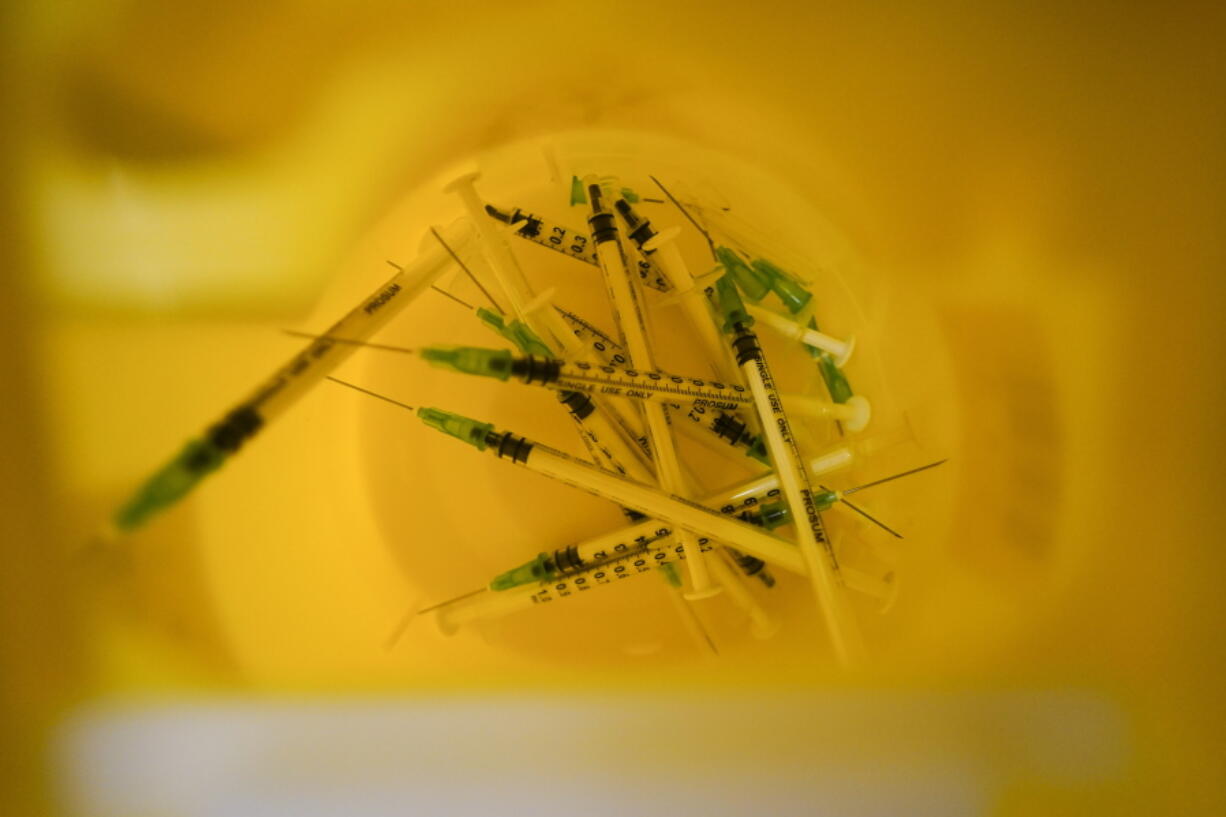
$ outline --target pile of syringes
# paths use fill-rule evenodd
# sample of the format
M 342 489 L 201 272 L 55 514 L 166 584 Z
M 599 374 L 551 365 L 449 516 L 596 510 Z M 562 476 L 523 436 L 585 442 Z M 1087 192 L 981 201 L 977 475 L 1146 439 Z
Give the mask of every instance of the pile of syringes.
M 806 579 L 836 658 L 846 667 L 863 662 L 865 649 L 851 593 L 887 600 L 894 589 L 883 579 L 841 563 L 822 514 L 835 506 L 862 514 L 889 535 L 899 534 L 846 499 L 854 492 L 940 464 L 931 463 L 843 490 L 830 490 L 819 479 L 855 458 L 854 436 L 870 425 L 870 402 L 853 390 L 842 369 L 854 352 L 854 341 L 823 334 L 816 320 L 819 300 L 802 279 L 768 258 L 752 255 L 697 203 L 684 203 L 652 176 L 664 199 L 652 200 L 673 224 L 659 231 L 643 213 L 643 200 L 613 177 L 573 177 L 569 205 L 586 215 L 585 229 L 483 201 L 476 189 L 477 174 L 467 174 L 445 188 L 459 197 L 467 216 L 426 242 L 420 255 L 323 333 L 309 335 L 308 346 L 161 469 L 117 512 L 107 535 L 124 534 L 185 495 L 282 410 L 327 378 L 413 410 L 426 425 L 493 456 L 616 503 L 625 517 L 625 526 L 578 542 L 560 543 L 499 574 L 479 590 L 429 608 L 443 632 L 534 606 L 557 603 L 641 574 L 653 573 L 664 583 L 688 629 L 712 645 L 694 612 L 693 603 L 720 595 L 740 612 L 754 636 L 768 639 L 780 626 L 769 610 L 769 593 L 781 571 Z M 414 407 L 329 375 L 344 359 L 363 347 L 371 354 L 407 352 L 445 370 L 552 389 L 587 454 L 577 457 L 488 422 L 434 407 Z M 435 345 L 410 350 L 369 341 L 379 329 L 457 265 L 491 304 L 474 309 L 477 319 L 514 349 Z M 538 244 L 600 272 L 612 317 L 611 332 L 555 303 L 553 290 L 537 292 L 519 263 L 521 241 Z M 757 464 L 760 476 L 712 494 L 702 489 L 676 443 L 678 432 L 701 445 Z M 664 305 L 677 306 L 708 371 L 680 373 L 660 370 L 650 312 Z M 762 325 L 817 369 L 824 394 L 782 392 L 757 332 Z M 830 424 L 844 443 L 819 452 L 806 450 L 800 423 Z M 705 239 L 710 257 L 686 259 L 676 241 L 688 224 Z M 464 265 L 465 252 L 479 252 L 483 265 Z

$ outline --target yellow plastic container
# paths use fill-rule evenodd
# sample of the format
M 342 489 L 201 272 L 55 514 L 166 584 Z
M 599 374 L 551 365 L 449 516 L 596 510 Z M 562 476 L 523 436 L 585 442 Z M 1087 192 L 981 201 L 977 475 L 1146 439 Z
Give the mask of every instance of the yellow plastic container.
M 1223 134 L 1208 105 L 1215 26 L 1189 11 L 1097 19 L 1068 10 L 918 8 L 897 16 L 795 9 L 723 14 L 706 5 L 365 6 L 204 4 L 170 9 L 140 3 L 98 8 L 65 21 L 33 8 L 16 17 L 8 158 L 15 169 L 5 214 L 11 295 L 1 300 L 3 416 L 5 675 L 14 712 L 9 813 L 243 813 L 296 802 L 372 815 L 387 801 L 413 812 L 696 813 L 1210 813 L 1222 793 L 1219 745 L 1220 505 L 1209 495 L 1220 450 L 1221 204 L 1213 178 Z M 727 219 L 813 281 L 824 330 L 858 338 L 848 377 L 871 400 L 883 447 L 839 479 L 838 488 L 948 455 L 944 468 L 862 496 L 908 538 L 897 543 L 850 519 L 834 523 L 849 555 L 896 569 L 900 596 L 886 614 L 862 610 L 874 661 L 856 675 L 836 671 L 801 581 L 760 596 L 785 625 L 772 641 L 754 641 L 726 603 L 704 602 L 700 613 L 723 647 L 717 662 L 695 650 L 658 581 L 604 591 L 561 610 L 535 609 L 445 639 L 421 618 L 385 649 L 404 612 L 465 592 L 531 554 L 622 524 L 609 504 L 509 468 L 428 430 L 409 414 L 329 385 L 319 387 L 175 509 L 106 557 L 78 552 L 89 533 L 144 475 L 300 347 L 277 329 L 321 330 L 416 253 L 426 228 L 462 214 L 442 185 L 476 163 L 483 196 L 582 226 L 582 208 L 565 208 L 571 173 L 614 173 L 644 196 L 647 172 L 728 213 Z M 412 360 L 363 351 L 337 374 L 415 405 L 438 405 L 573 449 L 551 395 L 438 372 Z M 381 343 L 494 343 L 460 306 L 425 296 L 378 336 Z M 607 324 L 598 274 L 534 247 L 515 247 L 531 276 Z M 702 239 L 686 228 L 686 258 L 702 258 Z M 686 366 L 687 338 L 675 337 L 668 354 Z M 657 224 L 683 222 L 654 205 Z

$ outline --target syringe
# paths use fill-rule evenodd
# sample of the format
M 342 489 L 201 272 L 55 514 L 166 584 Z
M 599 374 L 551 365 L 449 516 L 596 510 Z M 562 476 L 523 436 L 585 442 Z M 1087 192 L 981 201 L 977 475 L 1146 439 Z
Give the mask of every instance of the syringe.
M 709 429 L 732 444 L 746 447 L 750 456 L 761 456 L 755 449 L 760 441 L 739 418 L 722 412 L 753 406 L 752 393 L 744 387 L 659 371 L 650 372 L 547 358 L 514 355 L 510 350 L 478 347 L 430 346 L 419 349 L 367 343 L 339 337 L 327 337 L 337 343 L 355 343 L 379 350 L 419 355 L 431 365 L 459 373 L 495 378 L 504 382 L 512 378 L 525 384 L 558 390 L 582 392 L 604 397 L 620 397 L 694 411 L 711 408 Z M 790 394 L 784 397 L 803 415 L 844 421 L 854 432 L 864 429 L 871 415 L 871 405 L 863 398 L 839 404 L 811 396 Z M 687 419 L 706 425 L 705 410 Z M 292 336 L 323 337 L 295 331 L 286 331 Z
M 649 371 L 560 360 L 542 360 L 532 356 L 516 357 L 508 351 L 475 347 L 429 346 L 420 350 L 421 357 L 432 365 L 460 373 L 490 377 L 505 381 L 513 378 L 525 384 L 621 397 L 664 405 L 692 405 L 725 410 L 745 409 L 755 405 L 752 391 L 743 386 L 659 371 Z M 804 395 L 786 395 L 787 399 L 805 415 L 841 420 L 857 431 L 865 427 L 871 414 L 870 404 L 864 399 L 842 404 Z
M 588 185 L 591 214 L 588 219 L 611 304 L 615 324 L 623 333 L 623 343 L 631 366 L 640 366 L 650 372 L 655 372 L 654 353 L 649 344 L 645 322 L 639 297 L 626 270 L 615 217 L 604 205 L 601 185 L 593 183 Z M 684 496 L 687 492 L 676 452 L 667 408 L 658 402 L 645 402 L 642 407 L 647 424 L 659 485 L 667 493 Z M 720 591 L 720 586 L 711 582 L 705 559 L 700 551 L 692 552 L 687 564 L 691 584 L 690 597 L 695 599 L 713 595 Z M 674 534 L 682 546 L 692 544 L 693 533 L 683 527 Z
M 535 581 L 550 581 L 559 577 L 588 570 L 595 564 L 630 553 L 659 539 L 671 536 L 671 529 L 654 520 L 644 520 L 628 527 L 614 531 L 551 552 L 543 552 L 531 561 L 500 574 L 489 584 L 490 590 L 501 591 Z M 780 493 L 772 474 L 762 478 L 725 489 L 701 500 L 703 505 L 719 508 L 719 512 L 727 516 L 752 513 L 751 509 L 770 504 Z M 813 464 L 822 467 L 826 464 L 815 460 Z M 772 523 L 778 518 L 778 514 L 771 514 Z
M 150 477 L 116 513 L 102 536 L 106 538 L 137 528 L 155 514 L 187 495 L 195 486 L 237 452 L 243 444 L 353 353 L 354 347 L 331 339 L 337 337 L 360 339 L 371 336 L 429 286 L 452 260 L 451 255 L 435 243 L 427 244 L 417 259 L 394 275 L 337 322 L 322 337 L 316 338 L 202 435 L 188 442 L 181 452 Z M 452 247 L 464 248 L 473 238 L 473 224 L 462 219 L 446 230 Z
M 475 592 L 426 609 L 423 613 L 432 612 L 441 632 L 451 636 L 463 624 L 500 617 L 535 606 L 566 600 L 685 560 L 684 549 L 671 542 L 667 536 L 658 536 L 645 543 L 640 543 L 600 564 L 592 565 L 583 570 L 516 586 L 500 592 Z M 844 567 L 844 577 L 849 590 L 882 602 L 888 602 L 894 593 L 895 581 L 893 572 L 880 577 L 849 567 Z M 697 541 L 712 562 L 719 558 L 706 537 L 700 537 Z M 746 606 L 742 599 L 739 606 Z
M 731 338 L 731 347 L 752 394 L 761 421 L 768 448 L 786 500 L 792 511 L 800 550 L 829 634 L 840 662 L 846 665 L 859 664 L 863 651 L 858 625 L 846 604 L 838 561 L 814 501 L 814 494 L 785 407 L 756 335 L 751 329 L 754 319 L 745 311 L 732 273 L 726 272 L 716 283 L 718 306 L 725 319 L 723 329 Z M 652 179 L 704 236 L 714 252 L 716 247 L 710 236 L 658 180 Z
M 671 529 L 654 520 L 645 520 L 625 528 L 597 536 L 581 542 L 538 554 L 534 559 L 498 575 L 489 585 L 491 590 L 500 591 L 536 581 L 551 581 L 559 577 L 586 571 L 613 558 L 640 550 L 669 535 Z M 793 522 L 787 503 L 779 498 L 778 480 L 772 478 L 726 489 L 699 501 L 707 507 L 716 508 L 725 516 L 736 517 L 771 530 Z M 844 490 L 824 489 L 813 496 L 816 511 L 824 511 L 834 506 L 847 496 L 865 489 L 924 471 L 942 464 L 943 460 Z M 820 467 L 820 458 L 809 463 Z M 739 502 L 732 503 L 733 496 L 739 496 Z M 752 485 L 752 493 L 742 493 Z
M 809 576 L 837 654 L 845 665 L 860 663 L 862 648 L 857 625 L 844 601 L 838 563 L 814 500 L 814 492 L 808 478 L 785 408 L 756 336 L 751 329 L 753 318 L 744 311 L 732 277 L 726 274 L 716 283 L 720 307 L 726 317 L 725 330 L 733 334 L 732 345 L 754 397 L 763 425 L 764 435 L 786 499 L 795 519 L 799 546 L 809 570 Z
M 436 408 L 420 408 L 416 413 L 427 425 L 501 459 L 505 459 L 593 494 L 633 508 L 647 515 L 720 541 L 794 573 L 805 575 L 809 572 L 804 559 L 793 543 L 765 533 L 746 523 L 729 519 L 692 501 L 605 471 L 548 446 L 508 432 L 495 432 L 493 424 L 484 423 Z

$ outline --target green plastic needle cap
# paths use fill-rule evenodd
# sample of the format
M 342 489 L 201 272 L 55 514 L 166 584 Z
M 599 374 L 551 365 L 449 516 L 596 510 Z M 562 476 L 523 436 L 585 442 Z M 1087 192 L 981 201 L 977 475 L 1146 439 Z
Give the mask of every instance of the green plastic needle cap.
M 682 588 L 682 579 L 674 563 L 666 563 L 659 565 L 659 571 L 663 576 L 669 585 L 674 588 Z
M 518 320 L 513 320 L 510 324 L 506 324 L 502 315 L 482 307 L 477 309 L 477 317 L 489 328 L 513 344 L 523 353 L 548 358 L 554 357 L 551 349 L 525 324 Z
M 228 455 L 225 451 L 204 440 L 193 440 L 171 461 L 149 479 L 132 499 L 115 514 L 114 523 L 120 530 L 130 530 L 136 528 L 159 510 L 172 504 L 184 496 L 203 478 L 220 467 Z
M 487 436 L 495 429 L 492 424 L 484 423 L 436 408 L 428 408 L 424 407 L 418 409 L 417 414 L 426 424 L 434 428 L 473 446 L 481 451 L 485 450 Z
M 747 448 L 746 455 L 765 465 L 769 466 L 773 466 L 763 438 L 759 437 Z
M 813 498 L 816 510 L 821 511 L 825 511 L 835 504 L 839 500 L 838 496 L 834 491 L 823 490 L 812 493 Z
M 483 307 L 479 307 L 476 311 L 477 316 L 486 326 L 500 335 L 505 331 L 506 326 L 502 315 L 498 313 Z
M 716 281 L 716 294 L 719 308 L 725 320 L 723 328 L 725 332 L 733 332 L 736 325 L 741 324 L 747 327 L 753 325 L 754 319 L 746 310 L 731 273 L 727 273 Z
M 832 401 L 839 404 L 845 404 L 855 394 L 846 377 L 837 366 L 828 352 L 818 351 L 818 368 Z
M 761 524 L 769 530 L 773 530 L 788 523 L 792 520 L 787 502 L 781 501 L 762 504 L 759 509 Z
M 474 347 L 433 346 L 422 349 L 420 356 L 434 366 L 462 373 L 491 377 L 505 381 L 511 376 L 512 355 L 509 351 Z
M 550 580 L 556 575 L 556 571 L 549 568 L 549 562 L 547 553 L 541 553 L 534 559 L 522 565 L 505 572 L 494 578 L 489 586 L 491 590 L 500 591 L 536 582 Z
M 734 279 L 736 283 L 747 298 L 755 303 L 760 301 L 769 293 L 771 281 L 770 277 L 757 272 L 748 265 L 732 250 L 726 247 L 721 246 L 714 249 L 715 254 L 718 261 Z
M 765 503 L 760 506 L 759 511 L 762 525 L 768 529 L 773 530 L 792 521 L 789 507 L 785 501 L 780 501 Z M 838 499 L 837 493 L 830 491 L 817 491 L 812 494 L 816 511 L 821 512 L 829 509 Z
M 751 262 L 751 268 L 769 282 L 770 289 L 779 297 L 791 314 L 797 314 L 808 302 L 813 297 L 796 279 L 769 261 L 762 259 L 756 259 Z
M 572 176 L 570 198 L 570 206 L 574 206 L 586 203 L 586 196 L 584 184 L 577 176 Z
M 542 341 L 540 337 L 521 321 L 516 320 L 506 327 L 505 337 L 513 343 L 525 354 L 547 358 L 551 358 L 555 356 L 550 348 Z

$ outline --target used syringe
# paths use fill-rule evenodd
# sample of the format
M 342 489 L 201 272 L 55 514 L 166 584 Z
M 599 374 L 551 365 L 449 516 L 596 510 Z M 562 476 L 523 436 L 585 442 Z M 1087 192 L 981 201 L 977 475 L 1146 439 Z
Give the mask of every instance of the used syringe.
M 605 561 L 578 571 L 513 586 L 500 592 L 491 589 L 468 594 L 457 599 L 427 608 L 421 613 L 434 613 L 437 626 L 443 634 L 452 635 L 463 624 L 500 617 L 538 605 L 561 601 L 685 560 L 684 549 L 672 543 L 667 535 L 661 534 L 643 542 L 637 542 Z M 845 579 L 849 589 L 885 604 L 891 599 L 895 586 L 893 573 L 878 577 L 860 570 L 844 567 Z M 720 558 L 705 536 L 696 540 L 712 562 Z M 672 532 L 668 527 L 656 530 Z
M 615 325 L 623 334 L 623 345 L 627 352 L 629 364 L 655 372 L 654 353 L 648 340 L 645 321 L 639 297 L 628 274 L 614 216 L 604 205 L 600 184 L 588 184 L 588 193 L 591 210 L 588 220 L 609 297 Z M 684 496 L 688 493 L 675 448 L 668 408 L 658 402 L 645 402 L 641 409 L 646 420 L 660 488 L 671 494 Z M 700 550 L 692 553 L 687 565 L 691 588 L 689 597 L 696 599 L 713 595 L 721 590 L 718 584 L 712 582 L 705 558 Z M 682 547 L 693 543 L 694 534 L 682 527 L 674 533 Z
M 646 549 L 654 542 L 669 536 L 671 529 L 654 520 L 645 520 L 631 526 L 548 552 L 543 552 L 528 562 L 498 575 L 489 585 L 491 590 L 500 591 L 536 581 L 550 581 L 559 577 L 587 571 L 616 557 Z M 728 489 L 699 501 L 704 505 L 718 510 L 724 516 L 734 516 L 771 530 L 792 523 L 792 519 L 787 503 L 781 500 L 777 481 L 772 474 L 771 478 Z M 814 495 L 814 506 L 817 511 L 827 510 L 850 494 L 932 468 L 942 464 L 942 460 L 845 490 L 822 490 Z M 736 495 L 742 496 L 739 503 L 733 504 L 729 501 Z M 742 493 L 749 484 L 755 491 L 747 495 Z M 675 548 L 676 552 L 684 555 L 684 548 Z M 821 460 L 814 460 L 811 465 L 818 466 Z M 657 560 L 664 560 L 665 556 L 652 556 Z
M 745 387 L 657 371 L 652 372 L 537 357 L 533 355 L 517 356 L 508 350 L 478 347 L 432 346 L 414 349 L 383 344 L 370 344 L 341 337 L 317 336 L 287 329 L 287 335 L 324 338 L 339 343 L 353 343 L 379 350 L 419 355 L 432 365 L 459 373 L 495 378 L 504 382 L 512 378 L 528 385 L 659 403 L 669 406 L 679 405 L 725 410 L 743 409 L 753 405 L 752 393 Z M 871 405 L 863 398 L 842 404 L 804 395 L 786 395 L 787 401 L 805 416 L 841 420 L 853 431 L 863 430 L 871 416 Z M 730 415 L 711 414 L 711 430 L 734 445 L 756 448 L 760 438 L 750 432 L 744 422 Z
M 795 519 L 798 542 L 817 601 L 837 656 L 845 666 L 861 662 L 863 647 L 857 623 L 846 603 L 838 561 L 814 501 L 814 494 L 785 407 L 786 403 L 777 390 L 773 375 L 752 327 L 754 319 L 745 311 L 732 272 L 725 272 L 716 283 L 718 306 L 725 319 L 723 329 L 730 337 L 730 345 L 751 392 L 761 421 L 767 446 L 787 502 Z M 660 182 L 653 177 L 653 181 L 704 236 L 719 262 L 724 262 L 710 236 Z
M 644 371 L 578 362 L 539 359 L 532 356 L 516 357 L 508 351 L 473 347 L 430 346 L 420 350 L 421 357 L 435 366 L 462 373 L 496 378 L 503 381 L 514 378 L 526 384 L 606 395 L 619 396 L 666 405 L 688 404 L 726 410 L 744 409 L 754 406 L 752 391 L 738 384 L 729 384 L 659 371 Z M 851 430 L 863 430 L 872 413 L 868 400 L 860 400 L 837 404 L 818 398 L 800 395 L 787 395 L 788 401 L 808 416 L 833 418 L 846 422 Z
M 334 336 L 359 339 L 369 337 L 428 287 L 453 259 L 440 243 L 427 244 L 415 262 L 403 268 L 283 366 L 198 438 L 193 439 L 171 460 L 149 478 L 114 515 L 104 537 L 131 531 L 165 508 L 187 495 L 200 481 L 216 470 L 259 430 L 295 402 L 326 375 L 353 353 L 353 346 L 335 341 Z M 449 245 L 460 249 L 472 239 L 472 223 L 460 221 L 447 230 Z
M 775 465 L 786 500 L 793 512 L 801 552 L 808 567 L 808 573 L 837 655 L 845 665 L 860 662 L 862 648 L 857 624 L 843 597 L 843 582 L 839 574 L 839 565 L 815 502 L 813 491 L 781 398 L 756 336 L 750 328 L 754 320 L 743 309 L 731 275 L 725 274 L 717 284 L 720 307 L 728 319 L 724 329 L 733 335 L 732 345 L 754 397 L 762 422 L 768 450 Z
M 605 471 L 553 448 L 508 432 L 495 432 L 493 424 L 484 423 L 436 408 L 419 408 L 416 413 L 427 425 L 477 448 L 593 494 L 724 543 L 789 571 L 805 575 L 808 569 L 802 556 L 792 543 L 765 533 L 751 525 L 724 517 L 718 512 L 686 499 Z

